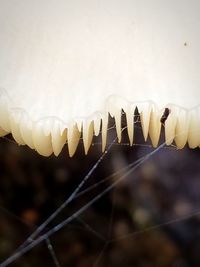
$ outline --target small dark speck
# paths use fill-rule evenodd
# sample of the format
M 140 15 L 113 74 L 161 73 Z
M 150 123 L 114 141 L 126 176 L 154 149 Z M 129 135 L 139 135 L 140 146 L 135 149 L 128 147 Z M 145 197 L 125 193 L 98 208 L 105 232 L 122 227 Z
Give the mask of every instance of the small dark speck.
M 188 46 L 188 43 L 186 42 L 185 41 L 184 46 Z
M 169 108 L 165 108 L 165 109 L 161 118 L 160 121 L 164 126 L 165 122 L 167 119 L 171 111 Z

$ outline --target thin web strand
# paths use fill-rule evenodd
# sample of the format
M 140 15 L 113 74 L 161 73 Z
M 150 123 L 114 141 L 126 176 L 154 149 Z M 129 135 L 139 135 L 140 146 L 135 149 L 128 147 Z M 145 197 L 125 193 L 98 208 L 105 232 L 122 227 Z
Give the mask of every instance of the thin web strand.
M 57 232 L 69 223 L 80 215 L 85 211 L 93 204 L 115 187 L 118 184 L 132 172 L 136 170 L 138 168 L 145 162 L 161 149 L 165 144 L 165 142 L 162 144 L 153 151 L 146 155 L 143 160 L 136 165 L 119 178 L 119 179 L 105 189 L 85 205 L 65 220 L 48 231 L 44 234 L 40 236 L 36 239 L 34 240 L 25 247 L 24 247 L 5 260 L 5 261 L 0 264 L 0 267 L 5 267 L 16 260 L 21 256 L 48 238 L 52 235 Z
M 1 212 L 5 213 L 6 214 L 10 217 L 14 219 L 19 222 L 25 226 L 30 229 L 31 227 L 33 230 L 34 226 L 35 225 L 25 222 L 27 221 L 23 220 L 18 216 L 12 212 L 11 212 L 7 209 L 1 206 L 0 207 Z
M 95 230 L 87 223 L 86 223 L 80 216 L 75 219 L 82 224 L 83 226 L 84 224 L 85 229 L 92 233 L 94 235 L 100 240 L 105 242 L 106 240 L 100 233 Z
M 116 176 L 120 176 L 121 175 L 140 162 L 146 157 L 144 156 L 139 159 L 131 163 L 117 171 L 103 179 L 102 179 L 98 182 L 97 182 L 94 184 L 83 190 L 75 196 L 74 200 L 80 197 L 93 190 L 94 189 L 95 189 L 102 184 L 110 180 Z
M 200 209 L 199 209 L 193 213 L 184 216 L 179 218 L 173 219 L 163 223 L 154 225 L 146 228 L 142 230 L 135 231 L 132 233 L 127 234 L 120 237 L 114 238 L 108 241 L 109 244 L 114 242 L 129 238 L 154 230 L 155 230 L 162 227 L 172 224 L 178 223 L 184 221 L 185 221 L 193 217 L 199 216 L 200 214 Z
M 16 253 L 26 246 L 32 242 L 33 242 L 34 238 L 42 232 L 45 228 L 61 211 L 73 200 L 76 195 L 80 190 L 83 186 L 88 180 L 99 165 L 102 161 L 106 155 L 110 150 L 112 146 L 116 141 L 117 137 L 113 140 L 113 141 L 108 147 L 106 151 L 104 152 L 98 160 L 93 166 L 88 173 L 83 179 L 79 185 L 78 185 L 74 191 L 64 203 L 49 217 L 48 217 L 46 221 L 45 221 L 38 227 L 36 229 L 25 241 L 25 242 L 16 249 Z M 125 126 L 122 130 L 122 131 L 125 130 L 126 127 Z M 8 137 L 7 140 L 12 141 Z M 47 244 L 48 250 L 50 246 Z M 50 251 L 50 252 L 52 256 L 52 251 Z
M 20 218 L 20 217 L 1 207 L 0 208 L 3 212 L 8 214 L 8 215 L 16 220 L 25 226 L 30 229 L 30 227 L 32 228 L 36 226 L 34 226 L 29 224 L 25 221 Z M 46 240 L 47 247 L 49 251 L 56 266 L 57 267 L 61 267 L 56 257 L 56 255 L 52 245 L 49 239 Z
M 46 241 L 47 247 L 50 253 L 54 263 L 56 267 L 61 267 L 61 266 L 56 255 L 55 251 L 49 238 L 47 238 Z
M 98 266 L 99 262 L 100 262 L 104 253 L 108 246 L 108 242 L 107 240 L 104 244 L 104 245 L 97 256 L 97 257 L 93 265 L 93 267 L 94 267 Z
M 112 203 L 112 206 L 110 216 L 108 227 L 108 234 L 107 234 L 108 236 L 106 240 L 105 241 L 104 245 L 100 251 L 98 256 L 97 257 L 97 258 L 94 263 L 93 266 L 94 267 L 98 266 L 98 265 L 102 259 L 103 256 L 105 251 L 107 248 L 109 244 L 109 240 L 111 239 L 112 229 L 114 214 L 115 195 L 113 195 L 112 199 L 114 203 L 113 205 Z
M 93 166 L 88 173 L 83 179 L 70 196 L 63 203 L 57 210 L 53 213 L 30 235 L 23 244 L 19 247 L 20 249 L 24 247 L 28 244 L 32 242 L 45 228 L 65 207 L 73 200 L 76 195 L 80 190 L 83 186 L 88 180 L 99 165 L 102 161 L 106 155 L 107 153 L 111 148 L 114 142 L 116 141 L 117 137 L 116 137 L 105 152 L 104 152 L 98 160 Z

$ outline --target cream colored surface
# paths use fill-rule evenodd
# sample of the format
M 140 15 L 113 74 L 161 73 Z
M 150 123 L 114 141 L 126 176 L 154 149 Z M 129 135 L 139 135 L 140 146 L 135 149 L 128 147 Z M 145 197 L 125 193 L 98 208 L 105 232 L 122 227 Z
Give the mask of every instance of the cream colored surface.
M 171 0 L 167 1 L 155 0 L 150 1 L 140 0 L 72 0 L 0 0 L 0 136 L 12 131 L 14 139 L 20 144 L 25 144 L 35 149 L 41 154 L 47 156 L 54 152 L 57 156 L 67 140 L 70 155 L 74 155 L 82 130 L 85 152 L 87 152 L 92 141 L 93 132 L 98 136 L 101 119 L 103 136 L 102 147 L 106 146 L 107 120 L 108 111 L 116 120 L 117 132 L 120 142 L 121 136 L 121 108 L 126 112 L 128 120 L 128 132 L 131 145 L 134 141 L 133 116 L 136 105 L 141 113 L 142 125 L 145 141 L 149 134 L 154 146 L 158 144 L 161 126 L 160 119 L 165 107 L 170 107 L 171 112 L 165 126 L 166 140 L 169 145 L 174 139 L 180 149 L 188 142 L 192 148 L 200 145 L 199 131 L 200 117 L 199 109 L 200 101 L 200 21 L 199 17 L 200 9 L 200 2 L 196 0 Z

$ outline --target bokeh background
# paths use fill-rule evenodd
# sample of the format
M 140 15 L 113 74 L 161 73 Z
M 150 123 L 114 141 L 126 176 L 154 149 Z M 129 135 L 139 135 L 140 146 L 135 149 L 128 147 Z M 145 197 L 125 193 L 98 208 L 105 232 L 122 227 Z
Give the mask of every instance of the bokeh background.
M 180 151 L 173 145 L 161 149 L 119 183 L 116 187 L 92 205 L 78 217 L 74 219 L 66 226 L 49 238 L 61 267 L 108 267 L 129 267 L 134 266 L 151 267 L 200 267 L 200 149 L 191 150 L 186 148 Z M 15 250 L 28 236 L 40 224 L 59 207 L 73 191 L 99 158 L 101 154 L 101 137 L 95 137 L 88 155 L 84 156 L 82 141 L 80 143 L 77 152 L 73 158 L 69 158 L 66 146 L 58 157 L 52 156 L 48 158 L 43 157 L 27 147 L 19 146 L 9 136 L 0 140 L 0 260 L 2 261 L 10 256 Z M 132 148 L 128 146 L 126 129 L 123 134 L 122 144 L 114 144 L 82 190 L 86 189 L 101 181 L 113 173 L 113 176 L 75 200 L 62 211 L 48 226 L 43 233 L 58 224 L 78 210 L 120 177 L 127 172 L 122 169 L 131 163 L 153 151 L 150 142 L 144 143 L 139 122 L 136 127 L 135 138 L 135 144 Z M 8 266 L 32 267 L 37 266 L 56 266 L 45 241 Z M 108 134 L 108 143 L 112 142 L 115 137 L 115 130 L 112 126 L 114 122 L 111 119 Z

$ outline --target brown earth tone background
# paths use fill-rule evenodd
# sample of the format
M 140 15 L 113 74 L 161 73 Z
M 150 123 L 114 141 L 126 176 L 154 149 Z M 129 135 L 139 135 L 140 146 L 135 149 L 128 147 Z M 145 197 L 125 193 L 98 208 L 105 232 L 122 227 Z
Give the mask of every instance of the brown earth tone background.
M 91 206 L 79 217 L 49 238 L 61 267 L 122 267 L 171 267 L 200 267 L 200 149 L 190 150 L 186 148 L 180 151 L 172 146 L 163 148 L 120 183 L 112 190 Z M 94 138 L 94 143 L 87 156 L 84 155 L 81 141 L 77 152 L 73 158 L 68 158 L 66 146 L 59 157 L 52 156 L 48 158 L 43 157 L 26 147 L 20 147 L 9 137 L 0 139 L 0 260 L 2 261 L 11 255 L 20 244 L 27 238 L 29 234 L 61 205 L 73 191 L 99 158 L 101 154 L 100 137 Z M 149 143 L 144 143 L 141 133 L 141 128 L 138 124 L 136 131 L 135 143 L 134 147 L 129 147 L 126 133 L 124 133 L 122 144 L 114 144 L 111 150 L 85 185 L 84 190 L 140 158 L 154 150 Z M 52 222 L 44 232 L 55 226 L 78 210 L 125 173 L 124 171 L 120 175 L 116 175 L 75 200 Z M 45 242 L 44 242 L 9 265 L 15 267 L 56 266 L 53 260 Z M 108 143 L 112 142 L 116 132 L 112 128 L 108 132 Z

